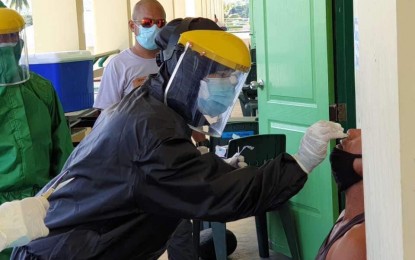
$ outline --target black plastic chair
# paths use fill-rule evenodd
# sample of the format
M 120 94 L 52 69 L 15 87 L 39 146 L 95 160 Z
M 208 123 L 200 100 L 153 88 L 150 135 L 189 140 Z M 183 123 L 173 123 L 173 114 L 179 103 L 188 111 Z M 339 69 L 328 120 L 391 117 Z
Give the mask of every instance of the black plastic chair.
M 251 146 L 255 148 L 252 150 L 246 149 L 241 153 L 245 157 L 245 161 L 248 165 L 260 167 L 267 161 L 276 157 L 286 150 L 286 140 L 285 135 L 277 134 L 267 134 L 265 135 L 256 135 L 230 140 L 228 147 L 227 157 L 230 157 L 237 152 L 242 150 L 244 146 Z M 292 215 L 287 204 L 283 204 L 278 211 L 280 215 L 283 227 L 286 235 L 289 248 L 291 253 L 292 259 L 300 259 L 297 235 L 295 223 Z M 265 258 L 269 257 L 269 249 L 266 213 L 255 216 L 259 252 L 260 258 Z M 226 244 L 226 237 L 225 233 L 226 227 L 226 223 L 212 222 L 212 227 L 216 256 L 216 260 L 221 260 L 226 259 L 227 255 Z M 195 236 L 198 236 L 197 226 L 194 228 Z M 196 221 L 196 224 L 200 226 L 200 222 Z

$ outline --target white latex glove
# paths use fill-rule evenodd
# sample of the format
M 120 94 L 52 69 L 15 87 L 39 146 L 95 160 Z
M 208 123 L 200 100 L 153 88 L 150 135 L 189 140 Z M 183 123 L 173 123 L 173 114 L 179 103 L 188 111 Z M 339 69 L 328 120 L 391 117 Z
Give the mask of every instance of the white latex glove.
M 2 247 L 3 248 L 19 246 L 25 245 L 34 239 L 45 236 L 49 234 L 49 229 L 45 226 L 44 219 L 50 203 L 44 197 L 31 197 L 20 200 L 5 203 L 0 206 L 0 252 Z
M 235 153 L 231 158 L 225 159 L 223 160 L 227 163 L 236 168 L 242 168 L 247 166 L 247 163 L 244 162 L 244 156 L 240 155 L 240 153 Z M 197 148 L 202 155 L 208 153 L 210 149 L 205 146 L 199 146 Z
M 327 154 L 327 150 L 328 144 L 331 139 L 345 138 L 348 135 L 343 132 L 344 130 L 340 124 L 334 122 L 326 121 L 318 121 L 318 122 L 309 127 L 305 133 L 301 141 L 299 149 L 293 156 L 299 165 L 306 173 L 310 173 L 313 169 L 323 161 Z
M 240 153 L 235 153 L 231 158 L 225 159 L 223 160 L 227 163 L 232 166 L 236 168 L 243 168 L 247 166 L 247 163 L 245 163 L 244 158 L 245 157 L 239 154 Z

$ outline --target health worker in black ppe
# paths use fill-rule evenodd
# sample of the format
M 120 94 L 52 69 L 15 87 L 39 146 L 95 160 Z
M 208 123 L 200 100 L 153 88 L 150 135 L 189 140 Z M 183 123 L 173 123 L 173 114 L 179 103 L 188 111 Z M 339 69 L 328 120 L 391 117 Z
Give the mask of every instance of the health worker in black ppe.
M 299 191 L 307 180 L 307 176 L 326 156 L 328 143 L 331 139 L 344 137 L 343 128 L 337 123 L 320 121 L 307 129 L 297 153 L 293 156 L 284 153 L 259 168 L 255 167 L 234 168 L 212 153 L 201 154 L 191 141 L 192 130 L 198 130 L 211 135 L 220 136 L 247 75 L 250 64 L 249 51 L 241 39 L 222 30 L 211 19 L 199 18 L 174 19 L 162 29 L 156 38 L 156 42 L 161 51 L 159 73 L 149 77 L 142 87 L 133 91 L 117 104 L 103 111 L 90 134 L 78 145 L 65 164 L 62 172 L 69 171 L 65 179 L 74 178 L 71 182 L 50 196 L 50 206 L 45 222 L 50 231 L 48 236 L 14 249 L 12 259 L 158 259 L 165 250 L 171 236 L 183 219 L 195 219 L 227 222 L 255 215 L 262 212 L 275 209 Z M 47 189 L 51 183 L 42 188 Z

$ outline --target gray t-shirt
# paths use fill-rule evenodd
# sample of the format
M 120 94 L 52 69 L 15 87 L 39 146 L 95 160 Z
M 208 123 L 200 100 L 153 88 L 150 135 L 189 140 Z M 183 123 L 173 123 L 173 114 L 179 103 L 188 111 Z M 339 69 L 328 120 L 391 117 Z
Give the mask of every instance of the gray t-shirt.
M 133 53 L 130 49 L 126 49 L 112 59 L 105 68 L 97 96 L 94 103 L 94 108 L 104 109 L 118 102 L 126 95 L 133 90 L 137 83 L 142 78 L 146 78 L 149 74 L 158 73 L 159 68 L 156 63 L 155 58 L 147 59 L 140 57 Z

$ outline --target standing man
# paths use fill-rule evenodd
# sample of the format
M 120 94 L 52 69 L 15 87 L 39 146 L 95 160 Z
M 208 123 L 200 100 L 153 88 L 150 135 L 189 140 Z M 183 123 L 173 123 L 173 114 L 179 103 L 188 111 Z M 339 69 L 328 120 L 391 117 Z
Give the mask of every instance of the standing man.
M 156 0 L 141 0 L 135 5 L 131 20 L 129 22 L 129 27 L 135 36 L 135 46 L 123 51 L 111 60 L 105 69 L 97 95 L 93 107 L 103 110 L 118 102 L 135 88 L 141 86 L 149 74 L 153 74 L 157 73 L 159 69 L 155 58 L 159 50 L 154 40 L 157 34 L 166 23 L 166 14 L 162 5 Z M 209 147 L 209 142 L 205 135 L 194 132 L 192 136 L 197 146 Z
M 130 30 L 135 34 L 135 42 L 134 46 L 123 51 L 111 60 L 105 69 L 101 82 L 97 96 L 94 103 L 94 107 L 100 109 L 104 109 L 120 101 L 121 99 L 135 88 L 141 85 L 149 74 L 157 73 L 159 69 L 156 62 L 156 55 L 159 51 L 154 40 L 156 35 L 166 23 L 166 14 L 161 4 L 156 0 L 140 0 L 134 7 L 132 18 L 128 23 Z
M 57 95 L 51 83 L 38 75 L 29 71 L 27 57 L 27 50 L 24 45 L 25 35 L 25 23 L 23 17 L 14 10 L 5 7 L 0 0 L 0 145 L 0 204 L 14 200 L 20 200 L 34 195 L 52 178 L 58 174 L 73 148 L 69 128 Z M 4 250 L 0 255 L 0 259 L 9 259 L 10 250 Z M 0 213 L 0 217 L 7 217 L 1 214 Z

